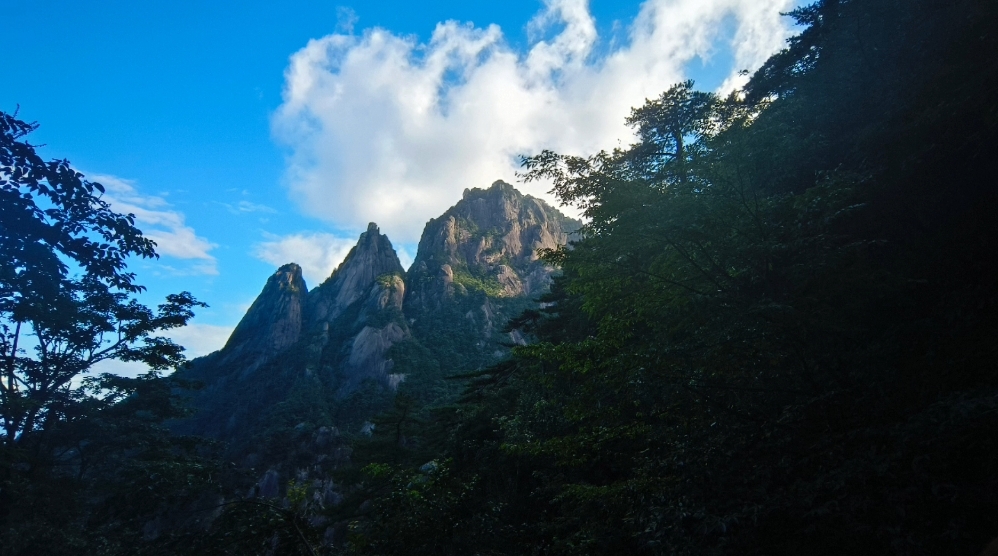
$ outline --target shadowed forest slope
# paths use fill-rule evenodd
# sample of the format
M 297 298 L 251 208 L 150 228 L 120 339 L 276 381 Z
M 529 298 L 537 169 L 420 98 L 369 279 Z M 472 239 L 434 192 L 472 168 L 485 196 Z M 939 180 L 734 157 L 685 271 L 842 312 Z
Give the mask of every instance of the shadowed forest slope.
M 724 99 L 682 83 L 634 110 L 628 122 L 639 135 L 631 147 L 582 158 L 547 152 L 525 159 L 525 179 L 553 178 L 560 199 L 584 208 L 587 221 L 572 249 L 550 250 L 544 259 L 564 269 L 542 310 L 525 314 L 513 324 L 535 341 L 477 377 L 461 404 L 412 427 L 426 432 L 432 451 L 399 446 L 369 468 L 376 511 L 357 523 L 350 548 L 370 554 L 977 554 L 998 532 L 998 372 L 998 338 L 996 175 L 998 13 L 993 2 L 826 0 L 792 14 L 805 29 L 756 73 L 744 91 Z
M 4 451 L 0 518 L 5 536 L 0 554 L 66 553 L 434 555 L 977 555 L 998 533 L 998 220 L 992 213 L 998 201 L 998 3 L 982 0 L 822 0 L 791 13 L 802 31 L 757 71 L 744 89 L 724 98 L 681 82 L 631 112 L 635 144 L 593 156 L 540 152 L 524 159 L 522 180 L 550 180 L 559 199 L 582 209 L 586 221 L 569 237 L 576 224 L 502 182 L 466 192 L 460 203 L 427 224 L 414 265 L 403 273 L 390 243 L 372 223 L 336 273 L 309 291 L 294 264 L 278 269 L 225 348 L 173 376 L 206 384 L 187 398 L 200 412 L 175 426 L 223 440 L 225 445 L 165 433 L 159 422 L 177 415 L 169 388 L 153 376 L 128 386 L 134 394 L 99 405 L 99 419 L 66 415 L 58 453 L 42 453 L 55 471 L 24 470 L 22 452 Z M 96 473 L 82 464 L 86 446 L 107 446 L 115 430 L 130 432 L 137 449 L 108 451 Z M 18 513 L 11 492 L 25 499 Z

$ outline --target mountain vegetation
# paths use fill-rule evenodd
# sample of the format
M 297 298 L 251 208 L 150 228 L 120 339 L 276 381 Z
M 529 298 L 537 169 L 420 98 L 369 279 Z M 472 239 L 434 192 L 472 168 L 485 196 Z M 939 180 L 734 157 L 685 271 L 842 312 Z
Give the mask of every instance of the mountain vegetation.
M 523 180 L 552 179 L 559 198 L 582 208 L 587 221 L 572 246 L 545 251 L 544 259 L 564 270 L 542 307 L 510 323 L 536 341 L 514 349 L 514 356 L 476 375 L 460 403 L 419 424 L 433 450 L 400 446 L 367 469 L 373 513 L 354 522 L 348 550 L 365 554 L 977 554 L 995 536 L 998 513 L 996 347 L 996 219 L 988 214 L 996 199 L 996 14 L 993 2 L 825 1 L 791 13 L 804 30 L 757 72 L 744 90 L 723 99 L 682 82 L 631 113 L 637 142 L 628 148 L 582 157 L 545 152 L 525 159 Z
M 0 410 L 0 554 L 63 554 L 99 548 L 112 552 L 143 535 L 143 527 L 168 511 L 211 495 L 210 462 L 197 452 L 198 440 L 171 435 L 162 421 L 183 415 L 171 392 L 178 383 L 157 373 L 183 364 L 183 348 L 157 333 L 182 326 L 193 316 L 192 309 L 203 305 L 186 292 L 171 295 L 154 311 L 130 298 L 142 289 L 125 265 L 127 257 L 155 257 L 155 244 L 135 228 L 132 216 L 116 214 L 102 198 L 103 186 L 87 180 L 64 160 L 43 161 L 26 138 L 38 126 L 18 120 L 15 115 L 0 113 Z M 152 371 L 133 380 L 112 375 L 84 376 L 99 362 L 111 359 L 145 362 Z M 130 498 L 129 492 L 143 492 L 141 499 Z
M 74 308 L 50 317 L 79 320 L 71 332 L 106 329 L 105 321 L 135 333 L 112 356 L 147 360 L 156 368 L 181 362 L 175 345 L 151 338 L 155 331 L 183 323 L 197 302 L 182 293 L 154 314 L 114 296 L 135 287 L 118 253 L 153 254 L 127 218 L 106 211 L 92 185 L 55 162 L 28 173 L 12 154 L 31 127 L 5 115 L 3 227 L 4 351 L 14 375 L 5 370 L 0 553 L 458 555 L 980 554 L 998 534 L 998 293 L 998 219 L 988 215 L 998 199 L 998 99 L 998 4 L 981 0 L 821 0 L 791 13 L 801 32 L 727 98 L 681 82 L 631 112 L 634 145 L 585 156 L 544 151 L 523 159 L 523 181 L 550 180 L 559 199 L 582 209 L 581 224 L 502 182 L 473 190 L 425 228 L 413 266 L 403 271 L 387 237 L 373 223 L 330 279 L 309 291 L 296 264 L 279 268 L 223 349 L 165 378 L 103 379 L 77 386 L 41 351 L 31 359 L 15 343 L 21 322 L 48 338 L 47 308 L 58 302 Z M 47 373 L 54 385 L 31 395 L 32 373 Z M 83 269 L 86 284 L 65 277 L 70 259 Z M 19 221 L 37 227 L 36 237 L 13 231 Z M 106 299 L 134 309 L 99 312 Z M 175 404 L 180 397 L 196 411 L 185 416 Z M 79 349 L 66 362 L 81 373 Z M 28 193 L 51 200 L 38 208 Z

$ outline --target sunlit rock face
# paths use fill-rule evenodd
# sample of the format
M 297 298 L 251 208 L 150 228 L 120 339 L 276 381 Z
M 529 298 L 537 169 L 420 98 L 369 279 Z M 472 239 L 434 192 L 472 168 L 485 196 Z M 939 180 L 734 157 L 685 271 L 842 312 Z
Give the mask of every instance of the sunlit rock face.
M 381 234 L 376 223 L 370 223 L 366 232 L 362 233 L 357 244 L 328 279 L 308 294 L 308 307 L 307 316 L 310 326 L 333 322 L 349 307 L 363 297 L 371 294 L 370 288 L 377 284 L 378 278 L 384 276 L 398 276 L 400 281 L 405 272 L 387 236 Z
M 441 216 L 428 222 L 421 237 L 417 254 L 408 276 L 407 310 L 433 310 L 457 294 L 467 294 L 477 289 L 492 297 L 506 298 L 535 295 L 548 287 L 553 268 L 538 260 L 538 251 L 567 244 L 570 233 L 578 229 L 579 223 L 566 217 L 539 199 L 524 195 L 507 183 L 496 181 L 487 189 L 466 189 L 462 199 Z
M 461 357 L 454 358 L 442 351 L 438 357 L 451 359 L 466 368 L 478 368 L 492 363 L 508 354 L 508 344 L 522 343 L 523 339 L 514 332 L 504 333 L 502 329 L 506 322 L 524 309 L 549 288 L 554 267 L 539 259 L 538 251 L 565 245 L 581 224 L 566 217 L 539 199 L 524 195 L 507 183 L 496 181 L 487 189 L 466 189 L 461 200 L 439 217 L 429 221 L 424 229 L 415 260 L 407 275 L 407 288 L 404 309 L 414 333 L 431 351 L 435 349 L 431 337 L 445 333 L 466 345 Z
M 321 353 L 314 364 L 318 368 L 334 368 L 340 380 L 336 390 L 339 396 L 348 396 L 366 380 L 373 380 L 389 388 L 397 385 L 398 379 L 389 377 L 394 366 L 388 352 L 394 344 L 409 337 L 409 332 L 401 313 L 405 289 L 404 272 L 396 253 L 387 236 L 383 235 L 376 224 L 371 223 L 342 263 L 325 282 L 308 293 L 305 316 L 306 345 L 301 346 L 311 352 Z

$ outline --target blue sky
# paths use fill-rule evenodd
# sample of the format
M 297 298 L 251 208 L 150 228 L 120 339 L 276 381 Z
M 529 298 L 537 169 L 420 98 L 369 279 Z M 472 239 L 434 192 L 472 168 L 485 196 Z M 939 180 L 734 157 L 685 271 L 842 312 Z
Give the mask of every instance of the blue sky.
M 87 175 L 104 181 L 117 208 L 138 214 L 141 227 L 160 243 L 161 259 L 132 264 L 149 291 L 143 300 L 152 305 L 168 293 L 187 289 L 212 306 L 200 312 L 193 327 L 177 335 L 197 355 L 218 347 L 278 264 L 295 260 L 305 266 L 310 287 L 330 272 L 370 219 L 376 221 L 399 249 L 404 262 L 412 259 L 421 224 L 458 200 L 464 187 L 486 187 L 495 179 L 513 180 L 514 156 L 546 148 L 582 154 L 628 142 L 629 131 L 621 125 L 628 109 L 686 76 L 705 89 L 733 88 L 737 69 L 753 69 L 783 43 L 790 23 L 777 14 L 793 7 L 790 0 L 651 0 L 647 1 L 513 0 L 500 3 L 454 2 L 164 2 L 5 0 L 0 50 L 4 52 L 5 83 L 0 88 L 0 109 L 42 125 L 31 138 L 45 158 L 66 158 Z M 527 191 L 544 196 L 543 184 Z

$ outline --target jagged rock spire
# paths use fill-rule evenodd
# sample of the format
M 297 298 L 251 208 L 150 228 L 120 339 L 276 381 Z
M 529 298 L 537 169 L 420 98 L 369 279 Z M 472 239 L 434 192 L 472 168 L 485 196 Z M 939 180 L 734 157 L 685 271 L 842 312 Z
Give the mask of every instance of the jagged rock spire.
M 404 275 L 404 270 L 393 247 L 387 236 L 381 234 L 377 225 L 371 222 L 365 232 L 360 235 L 357 245 L 353 247 L 344 260 L 328 279 L 309 293 L 308 300 L 309 311 L 307 318 L 310 325 L 323 322 L 332 322 L 348 307 L 367 293 L 379 276 L 390 275 Z
M 307 292 L 307 287 L 302 275 L 301 267 L 293 262 L 279 268 L 268 280 L 262 291 L 235 329 L 221 352 L 228 358 L 238 356 L 244 359 L 248 356 L 260 360 L 269 358 L 297 342 L 301 335 L 303 320 L 304 303 Z
M 412 269 L 405 273 L 391 243 L 372 222 L 339 267 L 322 284 L 308 291 L 297 264 L 284 265 L 272 276 L 221 351 L 196 361 L 180 375 L 206 381 L 207 387 L 196 399 L 201 412 L 189 430 L 220 436 L 243 435 L 265 425 L 267 411 L 288 396 L 291 388 L 306 383 L 323 391 L 328 400 L 346 400 L 365 384 L 378 383 L 392 391 L 411 376 L 418 376 L 421 389 L 439 373 L 479 368 L 503 356 L 506 344 L 524 340 L 502 332 L 502 325 L 548 285 L 553 269 L 535 256 L 538 248 L 561 245 L 578 225 L 556 210 L 500 181 L 485 189 L 468 189 L 456 205 L 426 225 Z M 420 353 L 419 357 L 396 358 L 396 354 Z

